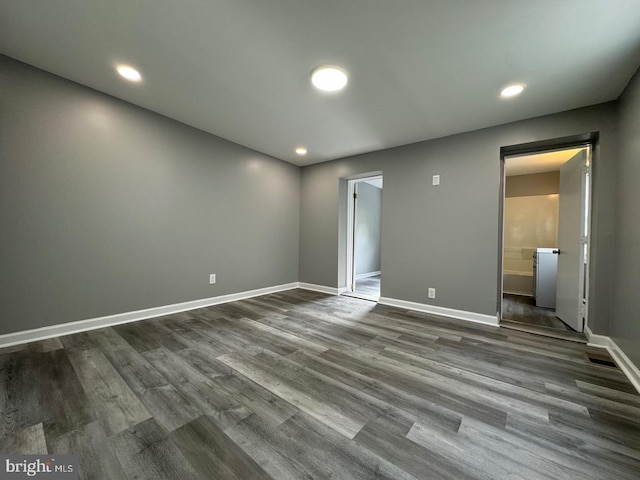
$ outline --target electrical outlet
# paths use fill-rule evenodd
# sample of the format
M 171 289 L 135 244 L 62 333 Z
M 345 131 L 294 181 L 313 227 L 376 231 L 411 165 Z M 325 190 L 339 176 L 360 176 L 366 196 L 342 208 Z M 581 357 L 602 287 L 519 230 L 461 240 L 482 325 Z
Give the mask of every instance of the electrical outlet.
M 209 277 L 209 284 L 215 284 L 216 282 L 216 274 L 210 274 Z
M 440 185 L 440 175 L 433 175 L 432 178 L 432 185 L 435 186 Z
M 435 299 L 436 295 L 436 289 L 434 288 L 428 288 L 428 298 Z

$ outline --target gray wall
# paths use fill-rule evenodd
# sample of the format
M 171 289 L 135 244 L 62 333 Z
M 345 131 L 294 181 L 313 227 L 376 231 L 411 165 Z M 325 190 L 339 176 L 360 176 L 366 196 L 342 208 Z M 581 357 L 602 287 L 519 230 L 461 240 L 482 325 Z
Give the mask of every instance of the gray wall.
M 355 250 L 356 275 L 380 271 L 381 237 L 381 215 L 382 189 L 373 186 L 364 182 L 358 182 L 356 187 L 358 196 L 357 203 Z
M 299 168 L 6 58 L 0 56 L 0 334 L 15 331 L 294 282 L 298 276 L 299 198 Z M 208 285 L 209 272 L 218 274 L 218 284 Z
M 640 367 L 640 211 L 640 69 L 632 79 L 621 97 L 619 105 L 619 135 L 620 139 L 618 181 L 616 191 L 617 208 L 616 212 L 615 273 L 614 279 L 612 316 L 610 324 L 610 335 L 636 365 Z
M 595 205 L 592 220 L 592 237 L 590 326 L 595 332 L 607 335 L 610 309 L 612 267 L 614 191 L 616 172 L 616 103 L 609 103 L 443 138 L 309 166 L 302 169 L 301 229 L 300 236 L 300 281 L 336 287 L 345 282 L 339 267 L 339 241 L 346 199 L 343 186 L 345 177 L 376 171 L 384 172 L 384 199 L 382 209 L 382 296 L 492 315 L 496 314 L 498 287 L 500 174 L 500 147 L 593 132 L 600 132 L 599 143 L 595 151 L 594 178 Z M 437 288 L 437 298 L 433 300 L 427 298 L 427 287 Z M 441 174 L 441 186 L 430 186 L 433 174 Z
M 385 197 L 382 207 L 382 292 L 384 296 L 493 315 L 497 304 L 500 147 L 596 131 L 601 135 L 595 151 L 592 237 L 590 326 L 595 333 L 612 336 L 635 362 L 640 364 L 640 327 L 638 313 L 640 227 L 636 221 L 640 196 L 639 132 L 640 116 L 640 81 L 637 73 L 619 104 L 610 103 L 306 167 L 301 170 L 293 166 L 1 56 L 0 60 L 0 333 L 10 332 L 297 281 L 340 287 L 346 216 L 346 179 L 356 175 L 385 173 Z M 437 299 L 429 300 L 425 293 L 428 286 L 437 287 Z M 441 174 L 441 186 L 430 186 L 431 174 Z M 207 285 L 208 273 L 218 273 L 218 285 Z M 620 124 L 620 167 L 618 172 L 617 120 Z

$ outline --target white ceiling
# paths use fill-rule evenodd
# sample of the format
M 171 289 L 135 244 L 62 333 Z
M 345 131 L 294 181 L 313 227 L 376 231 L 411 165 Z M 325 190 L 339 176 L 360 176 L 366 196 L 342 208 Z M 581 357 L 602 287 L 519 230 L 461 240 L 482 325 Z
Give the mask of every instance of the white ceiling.
M 572 158 L 585 147 L 551 151 L 543 153 L 509 157 L 505 159 L 505 176 L 511 176 L 559 171 L 561 166 Z
M 481 128 L 616 99 L 640 63 L 640 0 L 123 0 L 0 0 L 0 51 L 9 56 L 299 166 Z M 309 71 L 322 64 L 338 64 L 350 74 L 349 86 L 340 94 L 321 94 L 310 87 Z M 123 82 L 114 72 L 114 66 L 123 61 L 139 68 L 145 79 L 140 85 Z M 499 89 L 511 82 L 527 83 L 524 95 L 507 101 L 498 97 Z M 293 149 L 302 144 L 310 151 L 306 157 L 298 157 Z

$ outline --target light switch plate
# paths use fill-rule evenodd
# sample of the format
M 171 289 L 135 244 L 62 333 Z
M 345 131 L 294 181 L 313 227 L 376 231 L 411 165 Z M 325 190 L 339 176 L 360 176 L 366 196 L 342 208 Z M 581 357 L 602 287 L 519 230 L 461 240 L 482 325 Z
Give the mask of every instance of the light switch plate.
M 440 175 L 433 175 L 432 180 L 432 185 L 436 186 L 439 185 L 440 185 Z

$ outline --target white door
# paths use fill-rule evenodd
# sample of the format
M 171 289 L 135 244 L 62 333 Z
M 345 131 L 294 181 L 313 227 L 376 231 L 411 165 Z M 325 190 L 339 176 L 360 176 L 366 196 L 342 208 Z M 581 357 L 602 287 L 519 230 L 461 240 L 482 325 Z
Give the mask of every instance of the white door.
M 556 299 L 556 316 L 578 332 L 583 332 L 584 267 L 585 269 L 582 239 L 585 231 L 585 215 L 586 209 L 585 200 L 587 153 L 586 149 L 581 151 L 562 166 L 560 170 L 558 245 L 558 261 Z
M 351 276 L 349 284 L 350 290 L 351 292 L 355 292 L 356 288 L 356 260 L 358 239 L 357 236 L 358 231 L 357 227 L 358 223 L 358 186 L 359 182 L 354 182 L 353 187 L 353 224 L 350 228 L 352 229 L 352 235 L 353 241 L 352 245 L 351 266 Z

